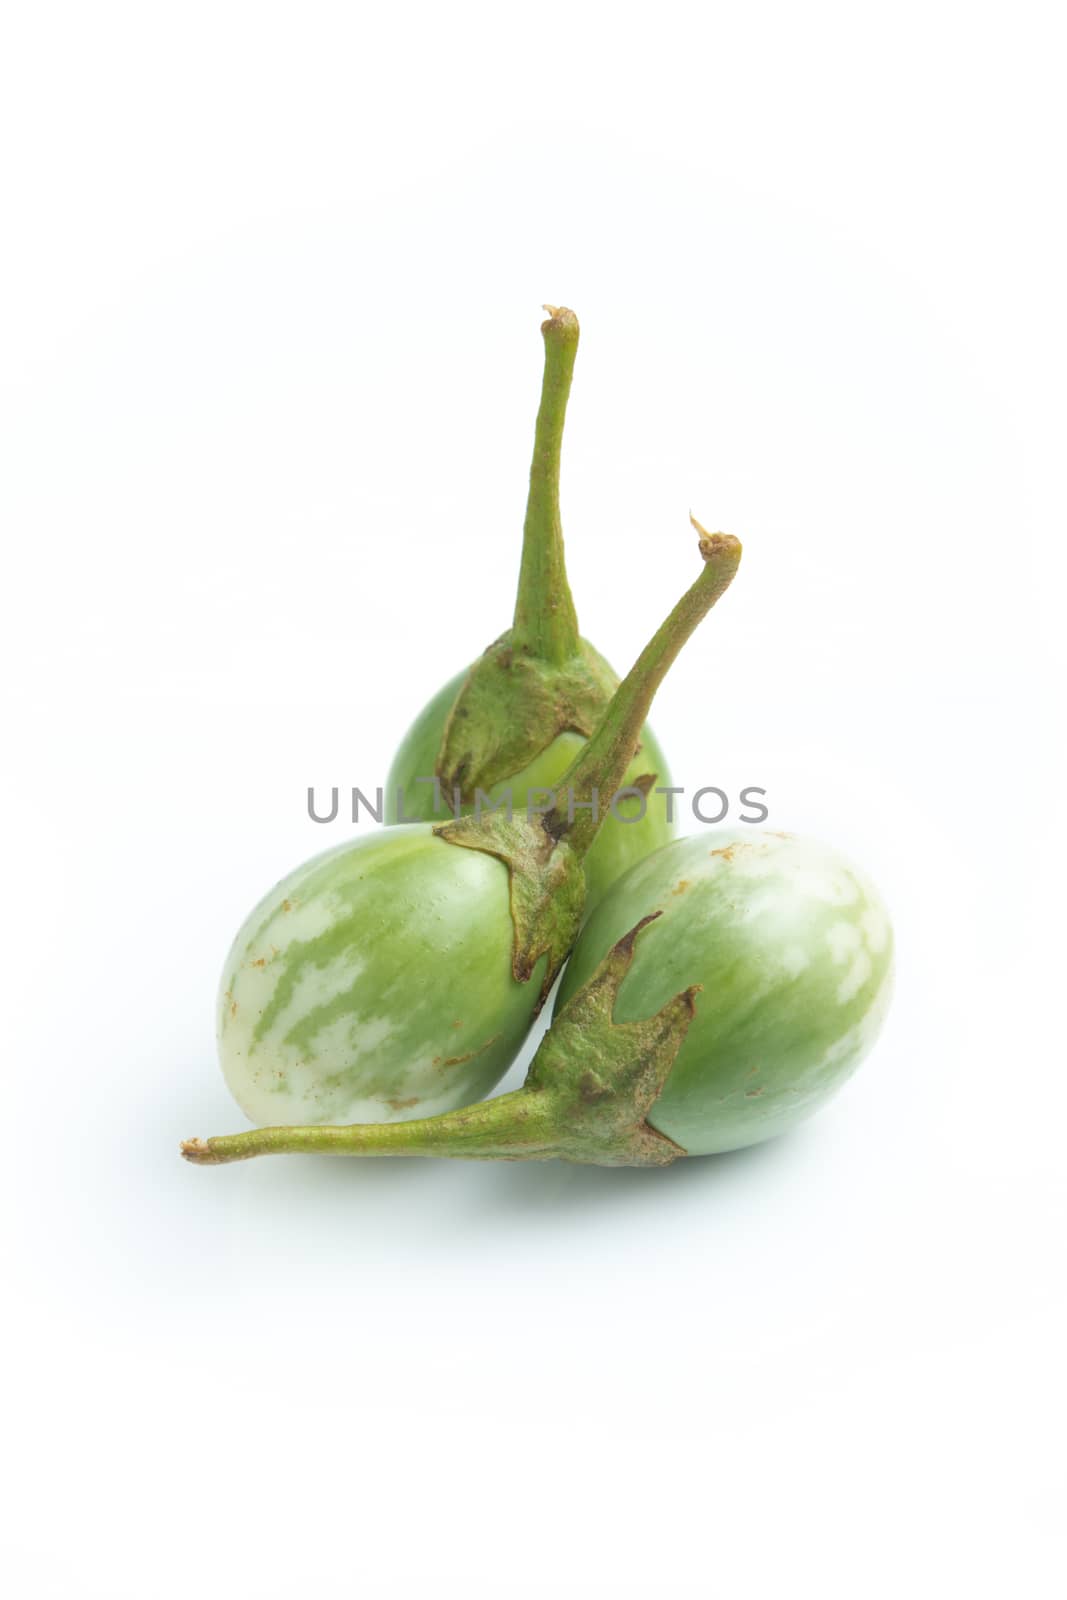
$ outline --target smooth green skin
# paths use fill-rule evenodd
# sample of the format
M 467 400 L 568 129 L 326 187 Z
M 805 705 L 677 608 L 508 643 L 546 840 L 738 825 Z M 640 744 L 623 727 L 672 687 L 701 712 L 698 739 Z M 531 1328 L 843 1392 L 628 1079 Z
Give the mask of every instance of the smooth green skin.
M 385 794 L 385 818 L 390 824 L 399 820 L 398 792 L 402 792 L 404 820 L 446 821 L 450 812 L 434 813 L 434 784 L 415 780 L 433 776 L 446 720 L 467 674 L 460 674 L 447 683 L 419 714 L 401 742 L 389 772 Z M 619 818 L 608 813 L 584 861 L 586 880 L 586 915 L 601 900 L 613 882 L 637 862 L 672 839 L 675 827 L 667 820 L 666 797 L 649 794 L 643 818 L 636 797 L 619 801 Z M 561 733 L 541 756 L 512 778 L 488 789 L 490 800 L 497 801 L 510 786 L 515 814 L 523 813 L 529 794 L 537 805 L 545 804 L 544 790 L 553 790 L 587 741 L 579 733 Z M 640 749 L 627 769 L 624 785 L 630 785 L 639 777 L 654 772 L 658 786 L 669 786 L 670 778 L 662 750 L 648 725 L 642 729 Z
M 588 922 L 564 971 L 557 1010 L 587 981 L 614 943 L 645 915 L 661 913 L 643 932 L 619 993 L 614 1015 L 620 1023 L 650 1017 L 687 986 L 699 984 L 695 1015 L 648 1122 L 691 1155 L 718 1153 L 767 1140 L 813 1112 L 845 1081 L 873 1045 L 887 1009 L 892 985 L 893 936 L 884 907 L 871 883 L 831 848 L 794 836 L 745 829 L 701 834 L 674 842 L 640 863 L 614 885 Z
M 528 983 L 518 984 L 511 973 L 513 936 L 507 867 L 488 854 L 449 845 L 421 824 L 368 834 L 320 854 L 287 876 L 256 906 L 238 933 L 225 965 L 219 996 L 218 1036 L 221 1067 L 235 1099 L 254 1123 L 393 1122 L 431 1115 L 477 1101 L 494 1087 L 512 1062 L 534 1019 L 546 966 L 542 958 Z

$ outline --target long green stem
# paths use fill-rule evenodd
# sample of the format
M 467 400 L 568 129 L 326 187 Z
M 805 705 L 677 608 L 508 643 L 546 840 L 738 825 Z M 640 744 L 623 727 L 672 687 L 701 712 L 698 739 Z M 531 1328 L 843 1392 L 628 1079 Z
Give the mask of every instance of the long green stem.
M 731 535 L 707 532 L 691 517 L 700 537 L 699 546 L 705 565 L 698 580 L 688 590 L 642 652 L 610 702 L 599 725 L 559 783 L 557 793 L 563 796 L 545 819 L 545 830 L 556 838 L 565 837 L 580 856 L 589 848 L 611 799 L 619 789 L 639 741 L 641 730 L 659 685 L 693 631 L 730 584 L 741 560 L 741 543 Z M 596 800 L 595 810 L 575 806 Z
M 551 1095 L 522 1089 L 439 1116 L 395 1123 L 254 1128 L 239 1134 L 187 1141 L 181 1147 L 182 1156 L 195 1164 L 223 1164 L 267 1154 L 309 1153 L 375 1157 L 433 1156 L 472 1159 L 551 1159 L 558 1149 Z
M 559 479 L 563 429 L 579 336 L 578 320 L 570 309 L 545 306 L 551 317 L 541 325 L 546 350 L 542 394 L 536 425 L 519 582 L 512 631 L 512 646 L 518 651 L 555 664 L 568 660 L 576 651 L 579 638 L 576 613 L 566 575 L 559 498 Z

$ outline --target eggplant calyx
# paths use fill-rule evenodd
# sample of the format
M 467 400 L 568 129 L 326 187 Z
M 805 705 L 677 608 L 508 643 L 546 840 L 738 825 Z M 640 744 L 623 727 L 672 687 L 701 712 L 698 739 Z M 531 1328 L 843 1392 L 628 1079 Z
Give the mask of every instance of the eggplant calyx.
M 631 965 L 638 935 L 661 914 L 657 911 L 643 919 L 617 942 L 585 985 L 573 995 L 554 1020 L 532 1063 L 522 1092 L 548 1095 L 552 1103 L 558 1142 L 553 1154 L 566 1161 L 610 1166 L 664 1166 L 687 1152 L 648 1123 L 648 1113 L 659 1097 L 694 1016 L 698 984 L 678 993 L 651 1017 L 620 1023 L 613 1018 L 620 986 Z
M 485 791 L 521 772 L 546 751 L 560 734 L 571 732 L 590 738 L 619 682 L 615 673 L 586 641 L 578 639 L 576 653 L 561 662 L 548 661 L 516 648 L 511 629 L 492 644 L 472 666 L 448 714 L 436 763 L 436 775 L 449 796 L 458 790 L 463 803 L 474 804 L 478 789 Z
M 528 982 L 542 956 L 549 957 L 538 1003 L 540 1010 L 575 941 L 580 928 L 586 889 L 581 859 L 568 842 L 555 840 L 544 828 L 544 818 L 491 812 L 458 818 L 435 827 L 433 832 L 447 844 L 487 853 L 499 859 L 508 868 L 511 917 L 514 931 L 512 943 L 512 974 L 518 983 Z

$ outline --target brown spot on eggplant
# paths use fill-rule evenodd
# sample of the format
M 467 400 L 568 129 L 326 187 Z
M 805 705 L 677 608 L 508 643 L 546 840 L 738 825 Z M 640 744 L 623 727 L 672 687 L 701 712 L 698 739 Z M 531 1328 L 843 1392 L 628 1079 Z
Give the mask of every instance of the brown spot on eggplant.
M 478 1048 L 459 1055 L 433 1058 L 432 1065 L 443 1071 L 450 1068 L 465 1064 L 486 1051 L 497 1041 L 501 1034 L 497 1033 Z

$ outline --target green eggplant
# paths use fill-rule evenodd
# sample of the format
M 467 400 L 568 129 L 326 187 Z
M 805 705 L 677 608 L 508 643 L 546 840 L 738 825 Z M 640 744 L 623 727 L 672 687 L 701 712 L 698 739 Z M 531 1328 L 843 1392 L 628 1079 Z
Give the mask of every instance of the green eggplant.
M 612 947 L 643 917 L 659 913 L 642 935 L 631 969 L 620 986 L 614 1017 L 621 1024 L 654 1014 L 690 985 L 700 986 L 693 1017 L 649 1117 L 650 1125 L 690 1156 L 736 1149 L 774 1137 L 817 1109 L 848 1078 L 874 1045 L 888 1007 L 892 989 L 893 939 L 889 918 L 879 894 L 864 874 L 827 845 L 788 834 L 746 828 L 680 838 L 633 868 L 612 890 L 590 920 L 569 960 L 557 1000 L 560 1011 L 591 978 Z
M 544 307 L 551 314 L 542 326 L 545 349 L 543 387 L 536 428 L 517 597 L 512 625 L 471 666 L 444 685 L 418 715 L 397 750 L 385 785 L 385 818 L 387 822 L 440 821 L 443 815 L 470 812 L 480 790 L 494 802 L 509 792 L 516 808 L 526 807 L 528 796 L 554 790 L 597 725 L 619 681 L 605 659 L 581 636 L 566 572 L 559 500 L 559 479 L 563 429 L 579 336 L 578 318 L 568 308 Z M 673 835 L 665 798 L 653 792 L 671 783 L 663 752 L 647 725 L 623 781 L 648 795 L 642 810 L 634 799 L 619 805 L 619 818 L 608 816 L 585 861 L 589 911 L 614 879 Z

